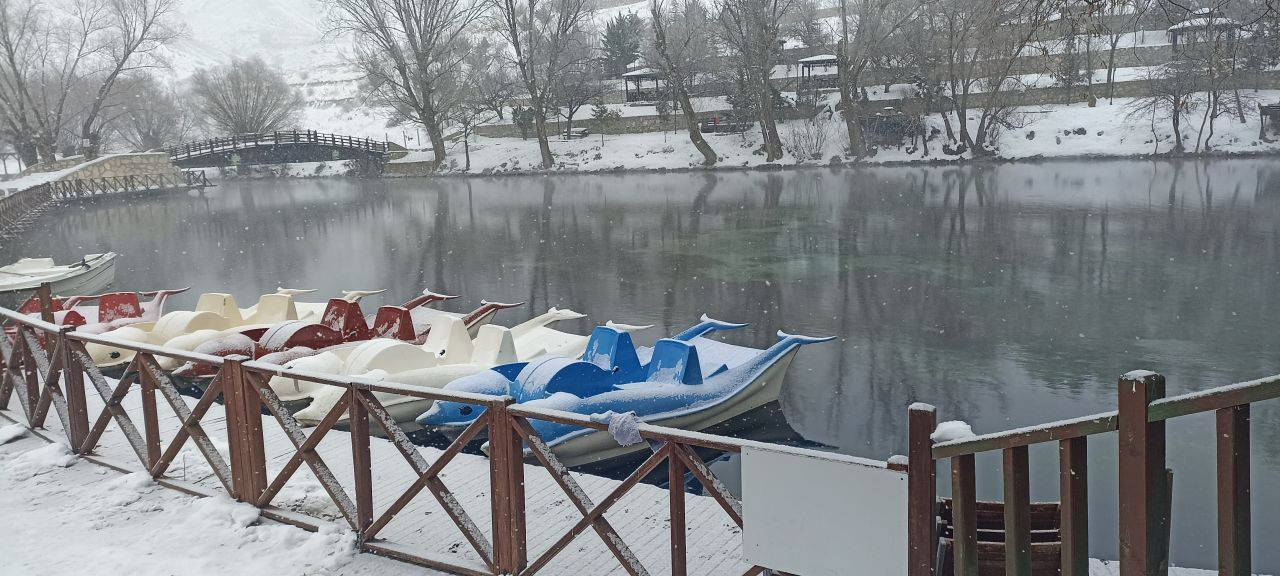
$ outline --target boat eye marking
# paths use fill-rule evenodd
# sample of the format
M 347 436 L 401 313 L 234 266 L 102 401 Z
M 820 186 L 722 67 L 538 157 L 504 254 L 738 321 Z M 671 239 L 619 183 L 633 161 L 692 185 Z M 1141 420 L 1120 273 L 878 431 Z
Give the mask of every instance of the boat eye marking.
M 113 351 L 111 352 L 110 353 L 110 358 L 112 359 L 116 359 L 120 358 L 121 354 L 121 353 L 117 351 Z
M 460 408 L 460 414 L 464 416 L 468 416 L 473 412 L 473 408 L 470 406 L 464 406 Z

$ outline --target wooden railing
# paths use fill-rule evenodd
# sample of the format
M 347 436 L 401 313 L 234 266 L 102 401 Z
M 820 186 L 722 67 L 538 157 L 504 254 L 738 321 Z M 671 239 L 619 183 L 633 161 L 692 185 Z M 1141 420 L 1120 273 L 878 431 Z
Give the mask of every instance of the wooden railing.
M 37 186 L 32 188 L 24 189 L 0 198 L 0 234 L 7 236 L 16 234 L 46 207 L 52 199 L 52 190 L 46 186 Z
M 171 159 L 180 160 L 204 155 L 250 148 L 298 144 L 321 145 L 341 148 L 356 149 L 378 154 L 386 154 L 388 144 L 373 139 L 322 133 L 311 131 L 288 131 L 259 134 L 242 134 L 182 144 L 168 149 Z
M 578 414 L 516 406 L 512 399 L 298 371 L 239 357 L 218 357 L 93 335 L 0 308 L 0 320 L 9 324 L 11 336 L 0 340 L 0 410 L 6 410 L 15 395 L 29 428 L 45 428 L 50 408 L 57 414 L 71 450 L 87 459 L 128 472 L 142 470 L 164 486 L 203 496 L 220 492 L 259 508 L 265 517 L 316 530 L 322 519 L 275 504 L 282 488 L 304 464 L 312 473 L 343 520 L 357 536 L 360 549 L 455 574 L 528 575 L 542 572 L 578 535 L 589 529 L 598 534 L 625 574 L 648 575 L 650 570 L 604 515 L 648 475 L 667 463 L 671 574 L 687 575 L 689 555 L 720 551 L 687 547 L 685 472 L 698 480 L 740 530 L 742 526 L 741 505 L 695 452 L 700 448 L 733 453 L 759 443 L 643 424 L 639 431 L 653 453 L 602 500 L 594 502 L 533 428 L 530 421 L 539 420 L 601 430 L 608 427 Z M 403 432 L 374 393 L 467 403 L 486 410 L 430 463 Z M 425 490 L 446 512 L 429 518 L 455 525 L 479 560 L 479 564 L 460 561 L 458 556 L 419 552 L 409 544 L 382 539 L 382 530 Z M 535 462 L 549 473 L 564 494 L 562 501 L 582 517 L 552 544 L 529 558 L 525 491 L 525 445 Z M 489 441 L 487 500 L 492 519 L 487 531 L 476 522 L 445 483 L 442 473 L 474 439 L 487 430 Z M 289 413 L 267 382 L 274 375 L 343 389 L 342 397 L 313 429 L 307 430 Z M 382 510 L 375 509 L 371 437 L 373 426 L 380 427 L 411 469 L 415 480 Z M 193 406 L 155 360 L 161 356 L 218 367 L 216 375 Z M 344 414 L 348 421 L 355 488 L 349 493 L 317 449 Z M 168 472 L 186 445 L 193 444 L 203 456 L 221 488 L 213 489 L 181 480 Z M 109 381 L 93 363 L 85 344 L 102 344 L 136 353 L 118 382 Z M 263 407 L 294 447 L 285 464 L 274 476 L 267 470 Z M 136 463 L 108 460 L 95 453 L 112 423 L 127 441 Z M 226 459 L 201 421 L 219 400 L 226 412 Z M 167 404 L 180 424 L 168 441 L 162 441 L 161 406 Z M 140 396 L 141 422 L 136 422 L 124 405 Z M 87 394 L 97 394 L 103 407 L 93 414 Z M 760 575 L 765 569 L 754 565 L 743 576 Z M 638 535 L 650 542 L 652 532 Z
M 1118 431 L 1119 530 L 1120 570 L 1122 576 L 1167 574 L 1171 515 L 1172 474 L 1166 468 L 1166 420 L 1213 411 L 1216 416 L 1218 573 L 1227 576 L 1251 575 L 1249 448 L 1249 415 L 1251 403 L 1280 398 L 1280 375 L 1166 399 L 1164 376 L 1139 370 L 1119 378 L 1118 410 L 1045 425 L 935 443 L 930 438 L 938 423 L 934 407 L 918 403 L 909 407 L 909 576 L 936 575 L 937 515 L 936 460 L 950 460 L 954 526 L 954 575 L 974 576 L 978 574 L 977 550 L 975 454 L 1001 451 L 1004 490 L 1005 566 L 1008 575 L 1030 575 L 1031 550 L 1028 451 L 1030 446 L 1057 443 L 1059 458 L 1061 576 L 1088 576 L 1089 546 L 1087 438 Z
M 174 190 L 209 187 L 211 185 L 203 171 L 183 171 L 176 174 L 152 174 L 52 181 L 42 185 L 49 188 L 51 197 L 55 199 L 68 199 L 107 194 L 161 190 Z

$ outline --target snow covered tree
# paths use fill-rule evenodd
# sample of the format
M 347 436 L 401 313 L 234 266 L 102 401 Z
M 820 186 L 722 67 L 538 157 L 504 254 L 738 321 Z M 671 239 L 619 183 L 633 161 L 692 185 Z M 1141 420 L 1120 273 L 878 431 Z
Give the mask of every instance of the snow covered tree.
M 442 163 L 446 155 L 443 126 L 459 96 L 450 89 L 471 46 L 466 36 L 473 32 L 482 14 L 483 4 L 470 0 L 325 0 L 330 9 L 333 30 L 350 34 L 356 39 L 356 61 L 370 82 L 375 102 L 424 127 L 431 142 L 436 167 Z
M 646 34 L 646 23 L 637 14 L 629 12 L 615 17 L 607 22 L 601 41 L 601 46 L 604 56 L 605 72 L 611 76 L 617 76 L 625 73 L 630 65 L 640 58 L 642 41 Z
M 794 5 L 793 0 L 716 0 L 715 6 L 722 41 L 731 48 L 729 57 L 740 86 L 756 100 L 755 109 L 763 137 L 763 149 L 767 161 L 774 162 L 783 158 L 783 148 L 774 113 L 772 71 L 781 54 L 780 26 L 790 15 Z
M 892 39 L 901 34 L 907 26 L 918 20 L 931 2 L 917 2 L 909 0 L 841 0 L 840 7 L 841 37 L 837 51 L 838 80 L 841 98 L 840 105 L 846 128 L 850 153 L 856 157 L 864 156 L 868 150 L 862 134 L 860 96 L 864 76 L 875 63 L 883 60 L 897 49 L 901 49 L 900 54 L 916 54 L 913 48 L 932 53 L 934 49 L 893 43 Z M 929 35 L 923 33 L 916 41 L 924 42 Z
M 604 137 L 606 129 L 620 121 L 622 117 L 620 112 L 605 105 L 603 100 L 597 99 L 592 108 L 592 118 L 600 134 L 601 140 L 601 147 L 604 148 Z
M 189 136 L 193 128 L 193 119 L 190 112 L 172 88 L 163 84 L 152 75 L 144 74 L 124 78 L 117 88 L 120 95 L 118 104 L 123 113 L 114 123 L 116 133 L 134 149 L 142 151 L 155 150 L 181 142 Z
M 98 87 L 81 120 L 80 136 L 82 144 L 81 153 L 89 157 L 97 156 L 101 143 L 101 133 L 108 120 L 102 115 L 109 106 L 118 82 L 133 71 L 161 65 L 158 53 L 162 47 L 177 37 L 180 30 L 173 21 L 178 0 L 106 0 L 104 4 L 104 28 L 101 32 L 101 46 L 99 54 L 102 72 L 92 78 Z
M 656 62 L 666 81 L 667 86 L 679 105 L 691 142 L 703 157 L 703 166 L 713 166 L 718 158 L 711 146 L 702 136 L 698 119 L 691 98 L 691 90 L 700 76 L 705 76 L 716 54 L 710 32 L 711 19 L 705 6 L 698 0 L 675 1 L 669 6 L 662 0 L 650 0 L 650 12 L 653 24 L 654 38 L 651 61 Z
M 557 75 L 577 64 L 577 56 L 583 53 L 574 47 L 581 42 L 592 16 L 591 0 L 487 0 L 491 6 L 497 31 L 510 46 L 510 58 L 518 73 L 534 113 L 534 127 L 544 168 L 550 168 L 555 164 L 549 143 L 546 115 L 554 82 Z
M 226 134 L 266 133 L 291 127 L 303 106 L 303 99 L 285 80 L 281 72 L 270 67 L 259 57 L 255 56 L 244 60 L 236 59 L 228 64 L 197 71 L 192 78 L 192 93 L 199 116 L 208 127 Z

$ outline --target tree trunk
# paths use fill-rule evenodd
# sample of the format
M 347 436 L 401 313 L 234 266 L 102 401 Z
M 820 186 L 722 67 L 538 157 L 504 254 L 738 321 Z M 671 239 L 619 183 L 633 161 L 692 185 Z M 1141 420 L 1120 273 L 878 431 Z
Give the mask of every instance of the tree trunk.
M 781 159 L 783 155 L 781 142 L 773 112 L 772 90 L 766 76 L 761 82 L 759 110 L 759 118 L 764 140 L 764 149 L 766 153 L 766 161 L 773 162 Z M 768 74 L 768 70 L 764 70 L 763 74 Z
M 545 114 L 544 99 L 540 96 L 536 96 L 532 98 L 534 110 L 535 130 L 544 169 L 551 169 L 554 165 L 554 157 L 550 151 Z
M 718 157 L 707 141 L 702 136 L 698 119 L 692 105 L 685 79 L 684 70 L 676 66 L 669 53 L 662 14 L 657 3 L 651 3 L 650 9 L 655 38 L 655 45 L 666 68 L 668 83 L 679 103 L 688 131 L 690 141 L 704 158 L 703 166 L 712 166 L 718 161 Z
M 463 133 L 464 153 L 465 162 L 464 165 L 464 172 L 469 172 L 470 168 L 469 141 L 470 130 L 469 127 L 464 129 Z
M 859 110 L 856 100 L 856 88 L 849 66 L 847 55 L 847 42 L 842 40 L 838 49 L 837 58 L 838 78 L 841 100 L 841 112 L 848 135 L 848 153 L 857 159 L 864 156 L 866 152 L 861 126 L 859 120 Z

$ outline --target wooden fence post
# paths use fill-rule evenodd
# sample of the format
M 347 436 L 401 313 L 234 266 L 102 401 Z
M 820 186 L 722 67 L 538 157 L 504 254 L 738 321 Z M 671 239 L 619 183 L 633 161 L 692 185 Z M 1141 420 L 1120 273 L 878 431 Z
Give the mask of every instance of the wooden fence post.
M 517 574 L 527 566 L 523 451 L 523 439 L 517 431 L 507 408 L 510 398 L 499 402 L 490 402 L 487 408 L 489 420 L 491 488 L 492 497 L 492 528 L 494 543 L 494 563 L 500 574 Z
M 250 358 L 239 355 L 225 357 L 222 367 L 223 391 L 226 406 L 228 444 L 232 477 L 233 497 L 240 502 L 256 503 L 266 489 L 267 480 L 260 397 L 243 369 L 242 363 Z
M 37 295 L 39 302 L 41 318 L 44 322 L 50 323 L 54 323 L 54 316 L 52 306 L 52 294 L 51 283 L 45 282 L 39 285 L 37 289 Z
M 928 404 L 914 403 L 909 408 L 908 497 L 908 576 L 932 576 L 936 543 L 936 465 L 932 455 L 932 436 L 937 424 L 936 408 Z
M 64 393 L 68 406 L 68 414 L 70 421 L 68 426 L 69 436 L 68 440 L 73 451 L 78 453 L 89 433 L 88 412 L 84 379 L 84 368 L 72 352 L 70 344 L 67 338 L 67 333 L 76 329 L 72 326 L 63 326 L 59 333 L 61 354 L 62 376 L 64 384 Z
M 1249 421 L 1250 417 L 1250 406 L 1245 404 L 1217 410 L 1216 417 L 1218 475 L 1218 563 L 1220 576 L 1247 576 L 1251 575 L 1251 545 Z
M 352 447 L 356 502 L 356 530 L 359 541 L 364 544 L 366 532 L 373 522 L 372 467 L 370 447 L 370 432 L 369 411 L 362 398 L 358 389 L 353 386 L 346 392 L 349 396 L 349 427 Z
M 1118 418 L 1119 530 L 1120 576 L 1155 576 L 1162 562 L 1161 536 L 1165 531 L 1163 516 L 1163 502 L 1168 498 L 1165 451 L 1165 422 L 1148 423 L 1149 403 L 1165 396 L 1165 379 L 1161 375 L 1146 371 L 1132 371 L 1119 378 Z

